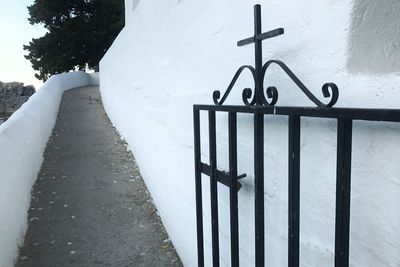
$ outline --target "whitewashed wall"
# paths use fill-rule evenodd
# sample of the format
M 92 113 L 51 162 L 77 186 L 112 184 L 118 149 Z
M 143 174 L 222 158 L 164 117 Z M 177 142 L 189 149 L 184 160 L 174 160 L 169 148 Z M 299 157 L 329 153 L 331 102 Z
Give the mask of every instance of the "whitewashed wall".
M 237 68 L 245 64 L 253 64 L 253 46 L 237 48 L 236 42 L 253 34 L 253 1 L 225 0 L 182 0 L 146 1 L 126 0 L 126 18 L 127 24 L 101 62 L 101 93 L 106 111 L 114 125 L 126 139 L 136 158 L 168 232 L 185 266 L 196 266 L 195 200 L 194 188 L 192 105 L 196 103 L 212 103 L 212 92 L 217 89 L 225 90 Z M 308 2 L 291 0 L 276 1 L 261 0 L 264 30 L 285 27 L 285 35 L 264 42 L 264 59 L 282 59 L 318 97 L 322 98 L 321 87 L 324 82 L 332 81 L 338 83 L 340 95 L 337 107 L 400 108 L 400 72 L 374 71 L 370 74 L 363 68 L 358 71 L 357 64 L 349 72 L 347 60 L 360 39 L 355 35 L 363 22 L 351 16 L 368 16 L 358 9 L 364 1 L 326 0 Z M 399 126 L 391 123 L 354 122 L 353 149 L 350 252 L 351 266 L 400 266 L 400 168 L 398 157 L 400 149 Z M 334 229 L 336 150 L 336 124 L 334 120 L 304 118 L 302 122 L 301 153 L 301 266 L 332 266 L 334 255 Z M 287 260 L 287 119 L 283 117 L 265 118 L 265 166 L 266 250 L 266 266 L 286 266 Z M 243 181 L 244 185 L 239 194 L 240 226 L 240 266 L 254 266 L 254 217 L 253 151 L 253 129 L 251 116 L 242 114 L 239 118 L 239 172 L 250 174 Z M 280 98 L 277 105 L 313 105 L 280 70 L 271 68 L 265 83 L 278 87 Z M 219 186 L 221 264 L 230 266 L 229 247 L 229 196 L 227 187 Z M 228 168 L 227 116 L 217 116 L 218 167 L 223 170 Z M 204 177 L 204 207 L 206 243 L 206 260 L 209 267 L 211 259 L 208 178 Z M 253 86 L 249 74 L 243 74 L 226 103 L 241 105 L 242 88 Z M 202 116 L 203 161 L 207 162 L 207 120 Z M 386 0 L 381 5 L 388 9 L 398 2 Z M 370 25 L 384 26 L 384 21 Z M 394 41 L 387 35 L 386 43 Z M 392 22 L 399 24 L 399 17 Z
M 96 84 L 96 79 L 92 80 L 95 74 L 87 74 L 83 72 L 55 75 L 45 82 L 33 96 L 4 123 L 0 127 L 0 267 L 11 267 L 17 255 L 18 246 L 23 244 L 23 240 L 27 226 L 27 216 L 31 198 L 31 190 L 39 172 L 43 159 L 45 147 L 55 124 L 63 92 L 72 88 Z

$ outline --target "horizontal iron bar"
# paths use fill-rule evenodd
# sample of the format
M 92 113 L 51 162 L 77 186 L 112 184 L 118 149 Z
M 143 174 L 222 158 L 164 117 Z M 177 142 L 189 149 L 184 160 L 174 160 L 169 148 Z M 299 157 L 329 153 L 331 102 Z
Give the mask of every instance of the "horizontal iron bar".
M 374 109 L 352 108 L 315 108 L 293 107 L 277 107 L 275 114 L 280 115 L 296 115 L 312 117 L 340 118 L 346 118 L 356 120 L 383 121 L 394 122 L 400 122 L 400 109 Z
M 258 35 L 255 37 L 251 37 L 241 40 L 237 42 L 237 46 L 244 46 L 255 42 L 255 38 L 257 40 L 264 40 L 270 38 L 271 38 L 284 34 L 284 29 L 282 28 L 278 28 Z
M 256 38 L 259 40 L 263 40 L 274 37 L 284 34 L 284 29 L 282 28 L 278 28 L 261 34 L 256 36 Z
M 216 170 L 217 181 L 229 187 L 233 186 L 232 185 L 231 182 L 231 178 L 228 173 L 218 170 Z M 201 172 L 206 175 L 210 176 L 211 172 L 211 168 L 208 164 L 202 163 L 201 164 Z M 240 179 L 246 177 L 246 174 L 241 174 L 243 175 L 239 175 L 237 179 Z M 240 182 L 237 182 L 237 186 L 238 190 L 239 191 L 241 187 L 242 186 Z
M 295 115 L 307 117 L 341 118 L 346 118 L 354 120 L 382 121 L 393 122 L 400 122 L 400 109 L 387 109 L 341 108 L 308 107 L 301 107 L 283 106 L 279 107 L 257 106 L 247 106 L 225 105 L 226 106 L 218 105 L 194 105 L 194 110 L 209 110 L 227 112 L 250 113 L 258 113 L 280 115 Z
M 207 111 L 209 110 L 218 111 L 229 112 L 248 113 L 254 113 L 254 107 L 245 106 L 227 105 L 200 105 L 196 104 L 193 106 L 194 110 L 203 110 Z M 271 112 L 273 113 L 273 108 Z
M 247 176 L 244 172 L 244 174 L 238 175 L 237 178 L 239 180 L 245 178 Z
M 255 39 L 254 37 L 250 37 L 245 39 L 244 39 L 237 42 L 237 46 L 244 46 L 249 44 L 254 43 Z

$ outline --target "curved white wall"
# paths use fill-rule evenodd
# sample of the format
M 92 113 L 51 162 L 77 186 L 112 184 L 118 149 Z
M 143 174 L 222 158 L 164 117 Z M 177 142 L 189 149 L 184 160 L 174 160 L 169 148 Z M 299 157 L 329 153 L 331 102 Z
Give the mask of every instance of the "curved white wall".
M 147 1 L 126 0 L 127 24 L 101 62 L 101 93 L 106 111 L 114 125 L 127 140 L 135 156 L 171 239 L 186 266 L 196 266 L 196 249 L 192 109 L 194 103 L 212 103 L 212 92 L 217 89 L 225 90 L 238 66 L 254 63 L 253 46 L 237 48 L 236 42 L 253 34 L 253 5 L 257 1 L 223 0 L 183 0 Z M 264 31 L 280 27 L 286 28 L 283 36 L 264 41 L 264 59 L 282 59 L 318 97 L 322 98 L 321 85 L 330 80 L 338 84 L 340 92 L 338 107 L 400 108 L 400 75 L 395 72 L 379 75 L 353 74 L 347 70 L 348 41 L 353 7 L 351 1 L 334 1 L 326 0 L 307 2 L 288 0 L 281 1 L 261 0 Z M 350 253 L 351 266 L 400 266 L 400 230 L 400 167 L 397 156 L 400 149 L 399 126 L 395 124 L 355 122 L 353 139 L 352 202 Z M 301 155 L 301 266 L 332 266 L 334 246 L 335 176 L 336 166 L 336 123 L 332 120 L 304 118 L 302 122 Z M 287 119 L 282 117 L 265 118 L 265 160 L 266 258 L 267 266 L 286 266 L 287 256 Z M 240 223 L 240 266 L 254 266 L 253 177 L 253 129 L 251 116 L 243 115 L 239 117 L 239 171 L 249 174 L 239 194 Z M 277 86 L 280 96 L 277 105 L 313 105 L 280 70 L 271 68 L 265 84 Z M 222 266 L 230 266 L 228 189 L 222 185 L 219 189 L 220 235 Z M 228 168 L 227 116 L 217 116 L 218 168 L 224 170 Z M 211 253 L 208 178 L 204 177 L 204 206 L 206 242 L 206 261 L 210 267 Z M 252 86 L 250 76 L 246 74 L 240 78 L 227 103 L 241 105 L 241 93 L 243 88 Z M 206 116 L 202 117 L 203 161 L 208 160 Z
M 51 76 L 52 77 L 42 85 L 43 86 L 4 123 L 0 127 L 0 267 L 6 267 L 13 266 L 18 246 L 22 244 L 27 225 L 27 212 L 30 204 L 31 196 L 31 190 L 39 172 L 43 159 L 43 155 L 46 144 L 50 136 L 56 120 L 59 107 L 63 92 L 69 89 L 93 84 L 92 76 L 83 72 L 75 72 Z

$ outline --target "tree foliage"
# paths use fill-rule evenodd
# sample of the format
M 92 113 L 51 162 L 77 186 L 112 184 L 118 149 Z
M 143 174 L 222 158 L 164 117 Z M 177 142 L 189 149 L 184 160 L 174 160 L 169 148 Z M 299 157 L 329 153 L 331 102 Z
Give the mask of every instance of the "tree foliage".
M 124 0 L 35 0 L 33 4 L 28 7 L 30 18 L 28 19 L 31 24 L 41 24 L 47 29 L 47 33 L 42 37 L 37 39 L 33 39 L 28 45 L 24 45 L 24 49 L 28 51 L 28 55 L 24 56 L 32 63 L 32 67 L 40 73 L 35 75 L 38 79 L 45 80 L 52 74 L 60 73 L 75 69 L 95 68 L 122 28 L 124 24 Z

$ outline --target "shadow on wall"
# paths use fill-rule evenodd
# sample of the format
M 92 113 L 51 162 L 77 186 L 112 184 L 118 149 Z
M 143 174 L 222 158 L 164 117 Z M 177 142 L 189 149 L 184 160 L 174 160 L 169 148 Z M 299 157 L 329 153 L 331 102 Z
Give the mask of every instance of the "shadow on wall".
M 135 10 L 136 8 L 136 7 L 140 1 L 141 0 L 131 0 L 132 2 L 132 10 Z
M 349 37 L 347 65 L 349 72 L 354 73 L 371 73 L 382 74 L 400 71 L 400 1 L 396 0 L 355 0 L 352 13 L 350 33 Z

